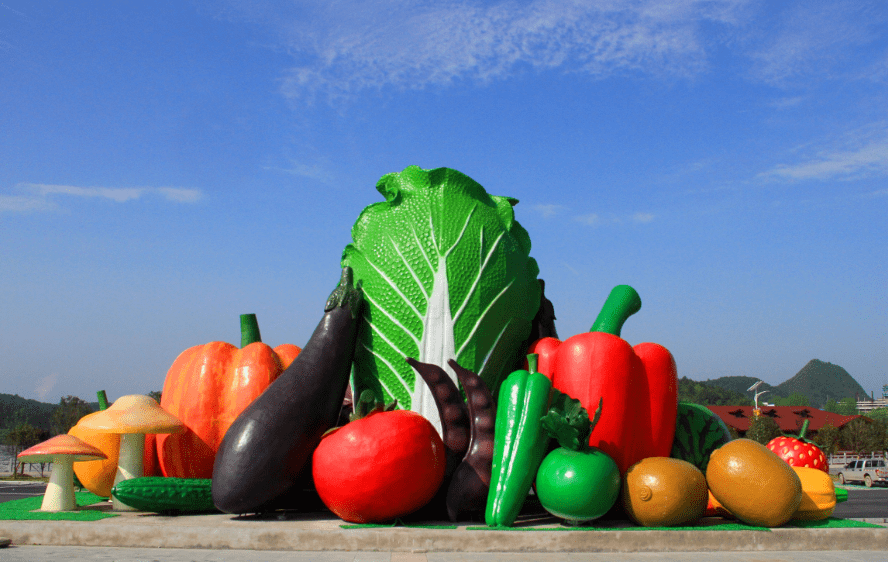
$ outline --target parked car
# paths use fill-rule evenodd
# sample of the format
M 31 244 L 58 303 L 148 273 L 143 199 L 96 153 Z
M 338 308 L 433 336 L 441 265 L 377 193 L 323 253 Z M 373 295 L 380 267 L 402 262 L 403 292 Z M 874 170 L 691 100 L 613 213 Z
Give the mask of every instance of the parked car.
M 888 484 L 888 468 L 884 459 L 862 459 L 847 463 L 838 474 L 838 479 L 841 485 L 850 482 L 863 482 L 867 487 L 871 487 L 875 483 L 884 484 Z

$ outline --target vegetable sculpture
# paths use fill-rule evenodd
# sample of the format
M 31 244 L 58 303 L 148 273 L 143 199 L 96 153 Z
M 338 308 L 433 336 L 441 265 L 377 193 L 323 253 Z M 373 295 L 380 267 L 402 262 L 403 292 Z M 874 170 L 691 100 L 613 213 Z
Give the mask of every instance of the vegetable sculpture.
M 314 480 L 318 494 L 326 506 L 343 520 L 355 523 L 379 523 L 409 514 L 425 505 L 435 495 L 443 479 L 445 467 L 444 445 L 437 432 L 428 420 L 414 412 L 401 410 L 385 411 L 381 403 L 367 415 L 328 432 L 314 451 L 312 467 Z M 366 389 L 360 400 L 372 392 Z
M 542 420 L 549 408 L 552 387 L 550 379 L 537 371 L 537 354 L 530 354 L 528 358 L 529 369 L 516 371 L 508 376 L 500 388 L 497 413 L 493 459 L 492 479 L 486 507 L 485 520 L 488 526 L 511 526 L 515 521 L 527 496 L 540 465 L 546 453 L 550 440 L 549 434 L 543 429 Z
M 421 413 L 441 432 L 442 426 L 432 394 L 404 360 L 407 356 L 442 367 L 456 384 L 456 375 L 447 362 L 451 359 L 480 376 L 493 394 L 523 352 L 522 345 L 541 302 L 537 262 L 528 256 L 531 244 L 528 233 L 514 218 L 515 199 L 488 195 L 480 184 L 453 169 L 424 170 L 412 165 L 399 173 L 383 175 L 376 187 L 386 200 L 364 208 L 352 230 L 353 242 L 344 249 L 341 265 L 352 267 L 365 295 L 366 307 L 359 330 L 359 344 L 355 356 L 356 396 L 366 387 L 387 402 L 395 398 L 400 406 Z
M 620 489 L 620 472 L 614 460 L 599 448 L 587 446 L 589 432 L 594 429 L 601 416 L 603 399 L 599 399 L 594 419 L 590 422 L 587 411 L 581 405 L 579 401 L 559 392 L 555 398 L 553 406 L 543 419 L 543 426 L 550 435 L 557 440 L 560 446 L 543 459 L 536 477 L 536 489 L 540 502 L 547 511 L 574 526 L 602 516 L 616 503 Z
M 458 388 L 443 369 L 433 364 L 422 363 L 408 357 L 406 361 L 421 376 L 432 392 L 443 425 L 441 436 L 446 455 L 446 466 L 442 487 L 437 495 L 421 513 L 437 519 L 442 510 L 446 510 L 448 518 L 452 521 L 481 512 L 486 504 L 491 478 L 492 457 L 494 440 L 495 411 L 492 396 L 478 375 L 461 367 L 451 359 L 449 363 L 466 392 L 465 403 Z
M 539 371 L 552 376 L 553 386 L 562 392 L 578 399 L 587 410 L 591 410 L 597 398 L 602 397 L 607 406 L 599 422 L 591 433 L 589 444 L 600 448 L 615 460 L 622 475 L 637 461 L 650 456 L 669 456 L 674 438 L 677 407 L 677 377 L 674 359 L 667 349 L 655 343 L 642 343 L 633 347 L 619 337 L 623 323 L 641 307 L 641 299 L 632 287 L 621 285 L 612 290 L 590 332 L 575 335 L 562 342 L 552 338 L 544 338 L 533 343 L 529 352 L 540 354 Z
M 211 480 L 207 479 L 146 476 L 122 481 L 115 484 L 112 490 L 114 497 L 123 503 L 140 511 L 174 514 L 183 513 L 194 513 L 215 511 L 211 495 Z
M 299 474 L 323 436 L 337 421 L 349 380 L 362 301 L 360 290 L 354 287 L 351 268 L 345 267 L 339 284 L 327 301 L 324 315 L 305 347 L 283 374 L 279 377 L 239 415 L 224 436 L 213 468 L 212 497 L 217 508 L 228 513 L 258 512 L 274 508 L 299 481 Z
M 167 373 L 161 399 L 161 406 L 184 422 L 187 428 L 186 432 L 174 435 L 160 435 L 156 438 L 158 456 L 163 474 L 169 477 L 212 478 L 215 456 L 225 433 L 237 416 L 273 382 L 301 351 L 296 345 L 284 344 L 273 349 L 261 341 L 255 314 L 241 315 L 241 348 L 225 342 L 217 341 L 189 348 L 178 356 Z

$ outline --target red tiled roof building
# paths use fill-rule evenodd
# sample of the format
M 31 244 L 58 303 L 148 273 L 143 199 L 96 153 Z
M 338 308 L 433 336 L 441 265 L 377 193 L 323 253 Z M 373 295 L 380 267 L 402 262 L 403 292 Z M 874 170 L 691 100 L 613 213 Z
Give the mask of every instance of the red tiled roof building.
M 838 428 L 857 418 L 866 418 L 860 415 L 845 416 L 805 406 L 762 406 L 760 415 L 772 417 L 782 432 L 787 433 L 798 433 L 805 420 L 809 421 L 808 432 L 813 433 L 819 430 L 828 423 Z M 742 435 L 749 429 L 753 416 L 753 406 L 706 406 L 713 412 L 721 418 L 728 426 L 733 428 Z

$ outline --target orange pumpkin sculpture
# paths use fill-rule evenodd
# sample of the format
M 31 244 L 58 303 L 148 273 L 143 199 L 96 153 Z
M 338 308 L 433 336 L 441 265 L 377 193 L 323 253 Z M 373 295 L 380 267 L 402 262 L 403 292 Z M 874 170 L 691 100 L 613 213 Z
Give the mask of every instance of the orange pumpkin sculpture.
M 241 315 L 242 347 L 218 341 L 192 347 L 182 352 L 176 359 L 167 373 L 162 393 L 161 406 L 181 420 L 188 428 L 181 434 L 156 435 L 157 453 L 161 470 L 166 477 L 211 478 L 216 453 L 227 430 L 240 413 L 268 387 L 298 355 L 301 349 L 293 344 L 284 344 L 273 348 L 261 342 L 255 314 Z

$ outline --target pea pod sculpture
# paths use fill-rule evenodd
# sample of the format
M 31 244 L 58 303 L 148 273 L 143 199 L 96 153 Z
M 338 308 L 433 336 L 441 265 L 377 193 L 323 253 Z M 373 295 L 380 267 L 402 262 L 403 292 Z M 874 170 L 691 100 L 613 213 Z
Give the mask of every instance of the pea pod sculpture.
M 438 494 L 420 514 L 427 517 L 436 518 L 443 509 L 451 521 L 469 518 L 484 511 L 490 483 L 494 434 L 495 410 L 491 394 L 482 379 L 475 373 L 458 365 L 453 359 L 448 364 L 455 372 L 466 393 L 466 401 L 464 401 L 456 384 L 443 369 L 436 365 L 407 358 L 407 362 L 423 379 L 429 387 L 442 421 L 442 440 L 445 447 L 447 462 L 444 481 Z

